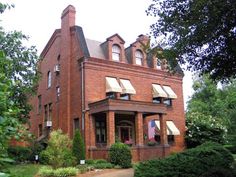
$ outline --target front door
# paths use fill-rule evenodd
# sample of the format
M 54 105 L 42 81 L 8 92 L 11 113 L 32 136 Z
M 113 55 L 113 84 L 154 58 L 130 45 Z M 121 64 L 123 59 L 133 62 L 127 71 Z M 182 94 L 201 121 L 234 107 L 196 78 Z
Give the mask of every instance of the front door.
M 129 127 L 120 127 L 121 143 L 122 141 L 124 144 L 125 141 L 129 141 L 129 136 L 130 138 L 129 133 Z

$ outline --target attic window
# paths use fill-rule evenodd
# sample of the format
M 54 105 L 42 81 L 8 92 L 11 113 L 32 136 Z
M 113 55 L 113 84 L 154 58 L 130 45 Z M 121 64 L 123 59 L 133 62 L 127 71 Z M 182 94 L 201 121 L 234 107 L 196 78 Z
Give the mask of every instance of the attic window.
M 136 63 L 138 65 L 142 65 L 143 55 L 143 53 L 139 50 L 138 49 L 135 53 Z
M 120 47 L 117 45 L 113 45 L 112 48 L 112 60 L 116 61 L 120 61 L 120 57 L 121 51 Z

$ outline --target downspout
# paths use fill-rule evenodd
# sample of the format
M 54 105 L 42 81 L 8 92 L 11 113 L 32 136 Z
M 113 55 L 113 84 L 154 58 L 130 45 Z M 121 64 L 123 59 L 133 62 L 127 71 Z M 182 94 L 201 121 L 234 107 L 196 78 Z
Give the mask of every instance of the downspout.
M 85 135 L 84 129 L 85 131 L 85 101 L 84 86 L 84 61 L 82 61 L 81 64 L 81 90 L 82 94 L 81 92 L 82 98 L 82 130 Z

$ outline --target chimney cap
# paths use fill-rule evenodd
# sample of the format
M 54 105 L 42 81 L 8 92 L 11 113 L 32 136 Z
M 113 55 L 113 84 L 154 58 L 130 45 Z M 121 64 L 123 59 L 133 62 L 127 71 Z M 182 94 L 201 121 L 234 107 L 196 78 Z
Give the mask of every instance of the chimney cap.
M 61 17 L 62 18 L 68 13 L 70 12 L 75 13 L 76 11 L 75 7 L 72 5 L 68 5 L 63 11 Z

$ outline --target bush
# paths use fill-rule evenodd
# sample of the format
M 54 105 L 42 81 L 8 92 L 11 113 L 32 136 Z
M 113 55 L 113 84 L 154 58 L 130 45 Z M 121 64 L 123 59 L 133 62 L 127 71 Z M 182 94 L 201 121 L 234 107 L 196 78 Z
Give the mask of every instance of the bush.
M 187 150 L 184 152 L 172 155 L 164 159 L 159 159 L 146 161 L 141 163 L 135 167 L 135 177 L 171 177 L 175 176 L 188 177 L 198 177 L 204 173 L 214 168 L 222 168 L 226 170 L 232 170 L 231 167 L 234 160 L 231 153 L 226 149 L 222 146 L 216 143 L 207 143 L 192 149 Z
M 39 176 L 44 177 L 61 177 L 76 176 L 78 171 L 76 168 L 72 167 L 63 168 L 59 168 L 55 170 L 50 167 L 42 167 L 39 171 Z
M 106 162 L 107 163 L 98 163 L 91 165 L 96 169 L 110 169 L 114 167 L 114 165 L 110 163 Z
M 39 161 L 40 163 L 45 165 L 48 164 L 49 164 L 49 159 L 50 155 L 49 155 L 48 151 L 42 151 L 39 155 Z
M 75 159 L 72 153 L 71 146 L 71 141 L 68 136 L 69 135 L 62 134 L 62 131 L 60 130 L 56 130 L 58 131 L 52 131 L 50 135 L 50 139 L 48 141 L 48 145 L 46 149 L 47 150 L 42 151 L 41 156 L 42 159 L 42 154 L 46 157 L 45 159 L 49 158 L 48 159 L 48 164 L 52 166 L 54 168 L 64 167 L 73 166 L 75 163 Z
M 80 160 L 84 160 L 85 158 L 85 147 L 84 142 L 82 138 L 79 130 L 76 130 L 73 140 L 73 142 L 72 149 L 73 153 L 77 160 L 77 163 L 80 163 Z
M 212 169 L 211 169 L 205 173 L 200 176 L 201 177 L 234 177 L 233 173 L 231 171 L 221 168 L 214 168 Z
M 236 145 L 224 145 L 225 148 L 229 150 L 232 154 L 236 154 Z
M 112 145 L 110 149 L 109 156 L 110 158 L 110 162 L 115 165 L 119 165 L 123 168 L 127 168 L 131 167 L 131 161 L 132 157 L 130 148 L 126 144 L 120 143 L 116 143 Z
M 29 161 L 32 153 L 31 149 L 29 147 L 15 146 L 10 146 L 9 148 L 8 146 L 8 151 L 9 157 L 13 159 L 17 162 L 22 162 Z

